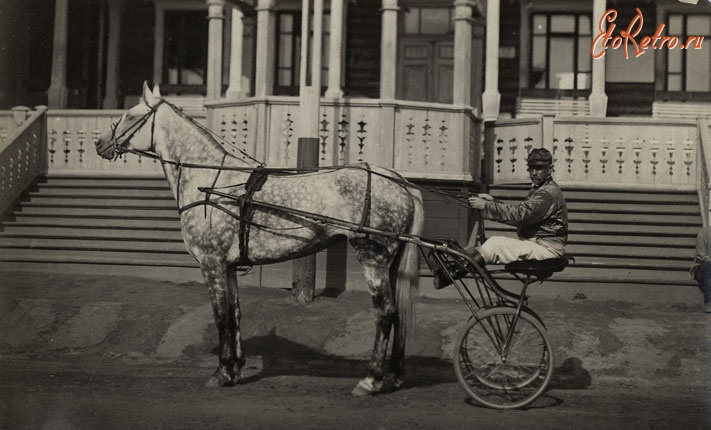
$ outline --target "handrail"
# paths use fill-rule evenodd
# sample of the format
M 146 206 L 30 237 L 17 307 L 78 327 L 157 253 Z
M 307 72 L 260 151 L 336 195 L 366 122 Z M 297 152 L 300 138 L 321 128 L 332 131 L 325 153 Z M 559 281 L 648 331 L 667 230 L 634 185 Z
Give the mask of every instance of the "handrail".
M 0 151 L 0 221 L 2 220 L 2 216 L 29 186 L 40 176 L 46 174 L 47 162 L 46 114 L 47 106 L 38 106 L 32 113 L 8 138 L 6 144 Z
M 704 226 L 709 226 L 709 210 L 711 186 L 711 181 L 709 169 L 711 168 L 711 120 L 707 119 L 699 119 L 697 122 L 699 133 L 698 170 L 697 179 L 697 189 L 699 200 L 702 220 Z

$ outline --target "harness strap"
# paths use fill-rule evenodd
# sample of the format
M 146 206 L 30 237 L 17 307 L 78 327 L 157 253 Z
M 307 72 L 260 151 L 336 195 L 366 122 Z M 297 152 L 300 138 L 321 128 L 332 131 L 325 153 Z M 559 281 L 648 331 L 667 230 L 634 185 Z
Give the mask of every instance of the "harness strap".
M 366 188 L 365 192 L 364 205 L 362 216 L 359 225 L 361 229 L 366 226 L 370 218 L 371 202 L 372 176 L 372 172 L 368 163 L 365 163 L 365 170 L 367 173 Z
M 245 185 L 245 193 L 238 198 L 241 218 L 239 233 L 239 243 L 240 255 L 237 266 L 251 265 L 248 254 L 249 236 L 250 226 L 252 225 L 253 205 L 253 195 L 262 188 L 268 177 L 268 171 L 262 168 L 255 168 L 249 176 Z

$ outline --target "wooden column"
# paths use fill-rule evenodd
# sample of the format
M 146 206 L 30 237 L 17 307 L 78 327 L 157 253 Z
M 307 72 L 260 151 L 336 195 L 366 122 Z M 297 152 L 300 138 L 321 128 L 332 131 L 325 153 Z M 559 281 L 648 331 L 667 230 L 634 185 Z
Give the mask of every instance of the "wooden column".
M 256 52 L 255 79 L 255 97 L 263 97 L 272 94 L 274 81 L 274 69 L 275 49 L 274 30 L 275 20 L 273 8 L 275 4 L 275 0 L 259 0 L 255 9 L 257 13 L 257 29 Z
M 605 55 L 600 58 L 592 58 L 592 82 L 591 93 L 589 97 L 590 111 L 590 116 L 601 117 L 606 116 L 608 98 L 605 91 L 606 72 L 605 65 Z M 598 34 L 598 30 L 599 21 L 606 11 L 606 0 L 594 0 L 593 3 L 592 26 L 592 34 Z M 606 29 L 607 23 L 603 23 L 604 29 Z M 602 50 L 598 49 L 594 52 L 599 52 Z
M 104 109 L 114 109 L 119 108 L 119 91 L 118 87 L 120 80 L 120 50 L 121 28 L 121 20 L 123 8 L 123 0 L 109 0 L 108 4 L 109 10 L 109 29 L 107 53 L 106 82 L 105 93 L 102 105 Z
M 396 88 L 397 53 L 397 16 L 399 9 L 397 0 L 382 0 L 381 48 L 380 92 L 380 98 L 391 100 L 395 98 Z
M 485 78 L 485 90 L 482 96 L 483 112 L 484 121 L 494 121 L 498 118 L 500 107 L 500 94 L 498 90 L 499 57 L 498 53 L 499 49 L 500 0 L 488 0 L 486 8 L 486 43 Z
M 330 42 L 329 57 L 328 86 L 325 96 L 329 98 L 342 98 L 344 94 L 342 87 L 342 80 L 344 53 L 344 27 L 345 17 L 343 0 L 331 0 L 330 21 Z
M 323 18 L 323 0 L 306 0 L 302 0 L 301 62 L 300 67 L 300 96 L 299 115 L 300 121 L 299 130 L 297 164 L 301 168 L 318 167 L 319 137 L 318 139 L 320 103 Z M 314 254 L 294 260 L 292 284 L 292 291 L 295 301 L 302 303 L 308 303 L 314 299 L 316 258 Z M 313 1 L 313 12 L 310 6 Z
M 456 0 L 454 3 L 455 8 L 454 13 L 454 52 L 457 54 L 454 56 L 453 79 L 453 103 L 463 105 L 471 105 L 472 59 L 472 3 L 468 0 Z
M 222 88 L 222 71 L 223 37 L 224 7 L 224 0 L 207 0 L 208 10 L 208 57 L 206 79 L 206 95 L 208 99 L 212 100 L 221 98 Z
M 48 91 L 48 106 L 51 108 L 65 108 L 67 101 L 66 72 L 67 58 L 67 49 L 68 29 L 67 25 L 68 17 L 68 0 L 55 0 L 55 7 L 54 32 L 53 38 L 51 81 Z
M 244 27 L 243 19 L 244 15 L 241 9 L 233 6 L 231 18 L 231 37 L 230 62 L 229 85 L 226 93 L 227 99 L 237 99 L 243 97 L 242 82 L 243 45 Z

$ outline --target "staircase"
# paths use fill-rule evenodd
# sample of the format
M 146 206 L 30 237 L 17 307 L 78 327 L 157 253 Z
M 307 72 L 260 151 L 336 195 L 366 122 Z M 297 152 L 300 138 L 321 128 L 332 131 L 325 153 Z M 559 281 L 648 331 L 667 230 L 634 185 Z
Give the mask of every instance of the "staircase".
M 53 265 L 52 270 L 91 273 L 126 273 L 128 265 L 130 273 L 172 279 L 200 279 L 197 263 L 187 252 L 183 243 L 175 201 L 164 178 L 144 179 L 140 178 L 68 177 L 50 177 L 24 196 L 21 206 L 3 223 L 3 230 L 0 234 L 0 268 L 31 271 L 43 266 Z
M 25 194 L 22 203 L 3 223 L 3 230 L 0 234 L 0 270 L 46 270 L 48 266 L 57 271 L 105 274 L 133 274 L 168 279 L 201 280 L 194 258 L 187 254 L 182 240 L 175 202 L 164 179 L 50 177 Z M 701 225 L 697 195 L 693 192 L 594 191 L 564 188 L 570 216 L 569 254 L 575 257 L 575 263 L 547 282 L 574 282 L 578 285 L 621 285 L 695 285 L 688 273 L 694 255 L 695 237 Z M 503 200 L 520 201 L 528 191 L 521 187 L 495 187 L 490 193 Z M 516 235 L 513 227 L 487 221 L 487 235 Z
M 575 258 L 575 262 L 567 267 L 563 272 L 555 274 L 548 282 L 571 282 L 592 284 L 647 285 L 695 285 L 689 273 L 695 250 L 695 238 L 702 224 L 697 193 L 684 191 L 590 190 L 563 188 L 569 213 L 569 236 L 567 253 Z M 491 188 L 490 193 L 501 200 L 515 202 L 525 198 L 529 188 L 518 186 L 499 186 Z M 516 233 L 513 227 L 489 221 L 486 225 L 486 236 L 505 235 L 515 237 Z

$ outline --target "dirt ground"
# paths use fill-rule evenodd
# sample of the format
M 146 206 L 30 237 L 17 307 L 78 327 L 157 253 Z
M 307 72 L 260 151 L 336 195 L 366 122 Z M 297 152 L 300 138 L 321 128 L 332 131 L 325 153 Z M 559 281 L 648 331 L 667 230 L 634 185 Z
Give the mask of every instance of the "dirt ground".
M 688 303 L 653 305 L 583 300 L 574 298 L 538 299 L 530 303 L 545 322 L 556 350 L 557 368 L 550 390 L 525 411 L 497 411 L 483 408 L 470 401 L 454 376 L 451 360 L 454 338 L 467 317 L 467 309 L 460 301 L 418 298 L 416 333 L 407 350 L 408 377 L 402 390 L 369 398 L 352 398 L 349 392 L 365 373 L 374 330 L 368 294 L 348 291 L 337 297 L 320 296 L 310 305 L 295 304 L 288 289 L 241 287 L 247 370 L 240 386 L 212 390 L 203 386 L 216 366 L 216 337 L 207 294 L 202 284 L 159 282 L 139 278 L 8 272 L 0 273 L 0 429 L 209 429 L 234 428 L 261 429 L 446 429 L 507 429 L 530 428 L 563 429 L 711 429 L 711 316 L 700 313 L 700 305 Z

